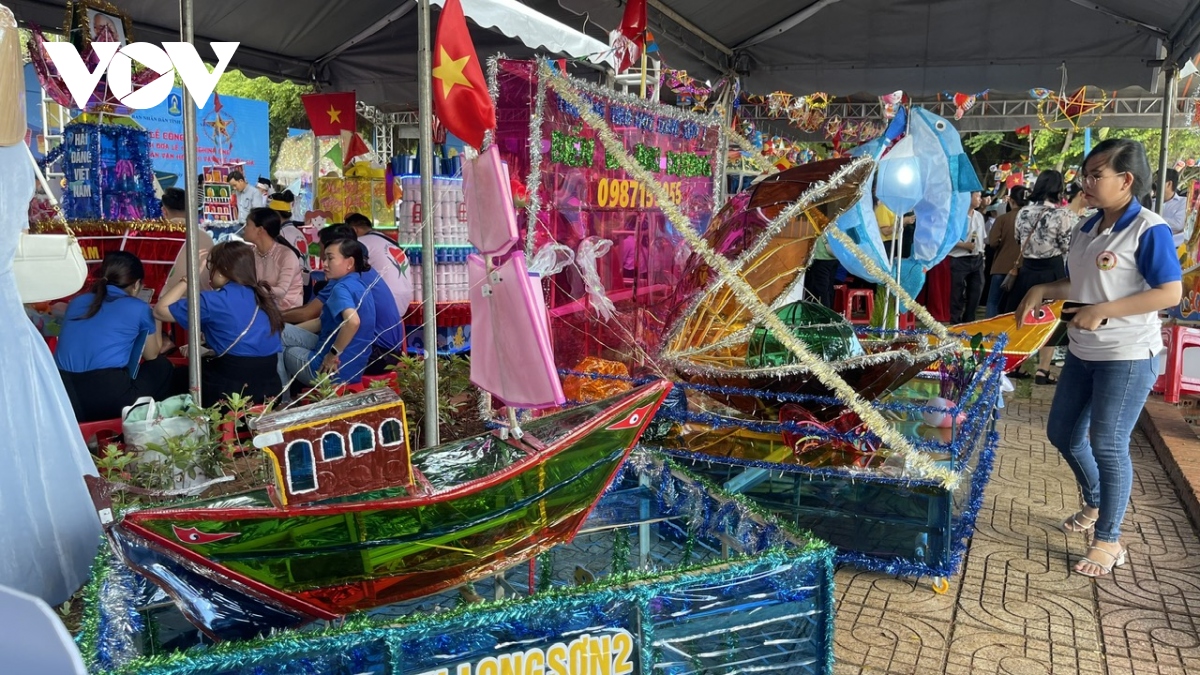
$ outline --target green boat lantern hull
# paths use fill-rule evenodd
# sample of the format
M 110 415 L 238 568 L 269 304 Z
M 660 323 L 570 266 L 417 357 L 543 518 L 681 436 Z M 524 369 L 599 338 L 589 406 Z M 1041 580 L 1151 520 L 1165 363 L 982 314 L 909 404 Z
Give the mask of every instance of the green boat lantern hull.
M 192 622 L 214 638 L 241 637 L 274 625 L 295 625 L 419 597 L 474 580 L 528 559 L 574 536 L 663 401 L 671 384 L 661 380 L 603 401 L 574 408 L 528 422 L 523 439 L 505 438 L 494 432 L 411 453 L 413 483 L 308 503 L 284 505 L 268 490 L 127 513 L 109 529 L 116 550 L 129 564 L 169 593 Z M 243 612 L 249 619 L 226 616 Z

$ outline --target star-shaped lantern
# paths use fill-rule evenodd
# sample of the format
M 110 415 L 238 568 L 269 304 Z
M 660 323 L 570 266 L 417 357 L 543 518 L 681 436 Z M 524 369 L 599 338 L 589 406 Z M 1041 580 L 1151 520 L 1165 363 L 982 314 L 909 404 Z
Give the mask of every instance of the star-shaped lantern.
M 1044 128 L 1056 131 L 1065 131 L 1070 130 L 1077 132 L 1094 125 L 1100 120 L 1102 112 L 1108 104 L 1107 94 L 1103 90 L 1089 87 L 1082 87 L 1068 96 L 1062 93 L 1051 93 L 1040 100 L 1038 104 L 1038 117 Z

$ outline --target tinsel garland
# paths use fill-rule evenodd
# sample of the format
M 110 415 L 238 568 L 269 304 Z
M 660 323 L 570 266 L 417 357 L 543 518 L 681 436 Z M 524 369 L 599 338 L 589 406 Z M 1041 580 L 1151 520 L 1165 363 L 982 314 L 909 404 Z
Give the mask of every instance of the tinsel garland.
M 759 256 L 776 236 L 814 204 L 822 201 L 827 195 L 874 163 L 870 158 L 864 157 L 853 160 L 833 173 L 827 181 L 814 183 L 775 216 L 749 246 L 731 262 L 721 257 L 735 275 Z M 663 338 L 663 360 L 678 368 L 691 371 L 704 371 L 707 367 L 693 365 L 690 357 L 745 342 L 754 330 L 754 322 L 747 322 L 746 326 L 719 339 L 688 349 L 676 351 L 670 347 L 689 326 L 688 320 L 676 320 Z M 683 317 L 691 317 L 703 307 L 728 284 L 733 285 L 723 274 L 719 282 L 711 284 L 691 300 L 679 314 Z M 804 281 L 798 273 L 779 296 L 789 297 Z M 806 362 L 802 359 L 799 363 L 777 370 L 777 374 L 782 375 L 789 371 L 806 370 Z M 724 372 L 714 369 L 706 375 L 721 376 Z M 758 314 L 753 305 L 746 305 L 757 320 Z M 762 369 L 745 369 L 762 374 Z M 738 276 L 742 286 L 749 286 Z M 860 184 L 858 197 L 862 197 Z
M 526 181 L 529 197 L 526 209 L 527 217 L 525 251 L 526 257 L 532 257 L 535 251 L 537 230 L 539 226 L 539 216 L 541 209 L 542 178 L 541 173 L 542 122 L 544 113 L 547 84 L 544 77 L 538 77 L 534 108 L 534 113 L 530 116 L 529 129 L 530 172 Z
M 674 169 L 680 177 L 701 176 L 725 176 L 727 131 L 720 117 L 710 114 L 700 114 L 662 106 L 635 96 L 624 94 L 554 72 L 546 62 L 540 60 L 537 65 L 537 87 L 529 129 L 530 172 L 526 182 L 531 194 L 527 206 L 526 256 L 533 256 L 538 218 L 542 207 L 541 196 L 542 125 L 544 121 L 548 85 L 546 73 L 567 84 L 576 96 L 565 101 L 581 119 L 603 117 L 604 107 L 610 108 L 614 119 L 627 116 L 626 122 L 643 130 L 655 129 L 654 119 L 659 118 L 658 128 L 670 132 L 677 131 L 682 138 L 691 139 L 701 134 L 705 128 L 715 130 L 717 137 L 711 163 L 695 153 L 677 153 Z M 489 90 L 494 100 L 498 100 L 499 58 L 489 61 Z M 723 180 L 712 181 L 712 198 L 714 207 L 723 193 Z M 615 157 L 613 151 L 607 148 L 606 163 Z M 660 191 L 656 196 L 660 201 L 665 194 Z M 560 87 L 554 87 L 555 93 L 561 95 Z M 618 142 L 624 155 L 624 143 Z
M 895 576 L 930 576 L 947 578 L 956 574 L 962 563 L 984 499 L 986 487 L 989 481 L 999 441 L 999 434 L 993 431 L 988 434 L 987 441 L 980 453 L 978 462 L 973 472 L 970 495 L 967 504 L 951 532 L 951 551 L 949 559 L 943 564 L 932 565 L 903 558 L 891 558 L 856 552 L 844 551 L 837 553 L 836 560 L 839 565 L 849 565 L 859 569 Z
M 139 581 L 129 568 L 113 565 L 113 555 L 107 544 L 102 544 L 92 565 L 90 579 L 84 590 L 85 605 L 80 630 L 75 640 L 90 670 L 109 670 L 138 656 L 138 636 L 145 628 L 142 616 L 135 607 L 136 587 Z
M 134 633 L 127 628 L 141 619 L 130 592 L 118 601 L 104 598 L 104 588 L 130 571 L 114 562 L 106 547 L 96 559 L 87 589 L 84 627 L 79 643 L 94 672 L 185 675 L 243 669 L 248 672 L 279 673 L 278 663 L 299 660 L 309 664 L 304 672 L 321 672 L 322 659 L 345 657 L 364 662 L 373 646 L 386 645 L 384 658 L 394 672 L 402 672 L 402 664 L 417 656 L 458 653 L 479 646 L 462 634 L 471 629 L 489 630 L 498 625 L 522 628 L 551 616 L 583 617 L 597 627 L 621 620 L 605 615 L 606 608 L 640 606 L 645 646 L 655 643 L 649 607 L 656 598 L 673 595 L 673 589 L 726 586 L 762 570 L 810 567 L 823 579 L 814 589 L 792 589 L 789 600 L 801 601 L 818 593 L 831 627 L 833 606 L 832 547 L 796 530 L 742 496 L 731 495 L 658 454 L 638 446 L 621 469 L 631 479 L 649 478 L 662 513 L 689 516 L 688 531 L 698 537 L 723 537 L 737 541 L 744 550 L 716 563 L 711 560 L 667 569 L 641 569 L 610 574 L 584 586 L 552 588 L 529 598 L 511 598 L 461 606 L 449 612 L 384 620 L 360 615 L 349 616 L 340 625 L 314 629 L 280 631 L 270 636 L 171 653 L 115 661 L 97 658 L 105 641 Z M 539 558 L 543 565 L 539 586 L 552 566 L 553 549 Z M 832 658 L 832 641 L 826 641 L 824 658 Z M 628 552 L 628 531 L 619 528 L 616 533 L 625 538 Z M 446 626 L 455 626 L 453 638 Z M 654 658 L 649 651 L 642 658 Z
M 726 132 L 730 140 L 737 144 L 753 163 L 757 165 L 761 171 L 768 174 L 777 172 L 777 168 L 773 162 L 763 155 L 758 148 L 735 129 L 729 128 Z
M 63 170 L 68 182 L 68 189 L 63 193 L 62 207 L 65 214 L 72 218 L 98 217 L 113 220 L 128 220 L 153 219 L 161 217 L 161 205 L 154 192 L 154 174 L 150 158 L 148 133 L 129 118 L 118 117 L 108 122 L 74 120 L 64 128 L 64 142 L 59 147 L 63 149 L 50 155 L 64 160 Z M 77 164 L 77 157 L 64 152 L 78 147 L 71 138 L 78 135 L 85 137 L 90 147 L 86 164 Z M 85 197 L 76 195 L 70 186 L 78 182 L 74 177 L 80 168 L 88 171 L 91 194 Z M 104 165 L 106 148 L 111 150 L 113 165 Z M 85 115 L 78 119 L 93 119 Z
M 918 320 L 932 331 L 939 339 L 944 341 L 949 339 L 946 327 L 929 314 L 927 310 L 913 299 L 891 275 L 880 268 L 875 261 L 844 232 L 836 226 L 836 221 L 826 226 L 825 231 L 850 251 L 876 279 L 880 280 L 890 290 L 894 293 L 904 307 L 911 311 Z M 774 167 L 749 141 L 734 130 L 727 130 L 730 139 L 739 145 L 743 151 L 751 153 L 751 159 L 765 171 L 769 171 Z
M 886 443 L 890 450 L 903 458 L 911 476 L 934 478 L 951 488 L 958 481 L 958 474 L 939 466 L 930 458 L 916 451 L 910 442 L 831 368 L 822 360 L 815 356 L 761 300 L 745 280 L 740 277 L 728 260 L 714 252 L 708 244 L 692 227 L 690 222 L 670 200 L 666 192 L 650 173 L 636 165 L 604 120 L 582 105 L 582 101 L 570 82 L 554 73 L 545 64 L 540 64 L 541 80 L 552 82 L 558 94 L 579 108 L 581 116 L 597 133 L 606 149 L 617 158 L 626 172 L 642 182 L 658 201 L 663 212 L 697 254 L 711 267 L 717 270 L 744 306 L 750 309 L 760 323 L 775 333 L 776 339 L 814 373 L 821 383 L 839 395 L 870 429 Z
M 117 221 L 91 220 L 75 220 L 69 221 L 71 229 L 79 236 L 85 236 L 122 235 L 130 231 L 150 233 L 186 233 L 186 226 L 181 223 L 170 222 L 164 219 L 157 220 Z M 36 233 L 62 233 L 66 230 L 60 221 L 44 221 L 30 224 L 30 231 Z
M 784 392 L 777 392 L 739 387 L 682 382 L 674 382 L 674 387 L 690 391 L 723 396 L 747 396 L 771 401 L 811 404 L 823 406 L 844 405 L 840 399 L 815 395 Z M 565 377 L 579 377 L 593 379 L 628 382 L 635 387 L 661 379 L 653 376 L 635 377 L 578 371 L 567 369 L 558 369 L 558 375 Z M 875 402 L 876 407 L 882 410 L 902 412 L 936 412 L 950 414 L 955 414 L 961 410 L 957 405 L 947 408 L 897 402 Z M 576 404 L 586 403 L 581 401 Z
M 487 77 L 488 95 L 494 105 L 498 103 L 499 99 L 498 67 L 499 61 L 508 58 L 504 53 L 495 53 L 487 59 Z M 483 143 L 480 149 L 482 150 L 487 148 L 495 142 L 495 128 L 490 128 L 485 130 Z
M 880 279 L 885 286 L 894 293 L 904 307 L 941 340 L 946 341 L 950 339 L 948 330 L 942 323 L 938 321 L 921 305 L 915 301 L 891 274 L 881 269 L 871 257 L 866 254 L 846 233 L 836 226 L 830 226 L 825 229 L 835 239 L 849 250 L 858 260 L 876 279 Z

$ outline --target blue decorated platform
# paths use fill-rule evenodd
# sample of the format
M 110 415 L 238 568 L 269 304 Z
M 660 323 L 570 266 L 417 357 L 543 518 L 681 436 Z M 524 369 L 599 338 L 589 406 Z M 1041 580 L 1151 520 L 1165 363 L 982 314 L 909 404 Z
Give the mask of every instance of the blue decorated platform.
M 282 675 L 286 673 L 498 675 L 505 672 L 598 674 L 778 671 L 813 675 L 833 672 L 833 548 L 782 524 L 746 500 L 726 494 L 657 454 L 638 448 L 573 542 L 480 582 L 346 619 L 341 625 L 314 626 L 240 642 L 205 643 L 161 592 L 102 552 L 87 592 L 87 609 L 80 647 L 92 673 Z
M 990 352 L 980 352 L 971 368 L 958 374 L 963 379 L 955 399 L 931 405 L 951 376 L 945 373 L 921 375 L 874 404 L 913 445 L 915 452 L 931 460 L 939 476 L 914 476 L 904 460 L 888 454 L 878 438 L 862 426 L 848 431 L 818 425 L 760 421 L 704 413 L 692 400 L 713 387 L 680 385 L 690 400 L 683 406 L 665 406 L 656 422 L 675 426 L 658 437 L 664 453 L 725 489 L 742 494 L 796 526 L 838 547 L 838 562 L 895 575 L 945 577 L 955 574 L 961 564 L 990 473 L 999 438 L 994 425 L 1001 401 L 1004 339 L 1002 335 Z M 782 440 L 788 432 L 802 436 L 818 449 L 797 453 Z M 764 449 L 759 456 L 743 450 L 748 438 Z M 792 401 L 818 408 L 832 402 L 807 396 L 812 401 Z M 946 428 L 930 427 L 928 420 L 952 419 Z M 764 400 L 774 396 L 767 392 L 735 392 L 735 396 L 752 394 Z M 853 452 L 846 447 L 881 449 Z M 694 450 L 701 445 L 708 446 L 703 453 Z

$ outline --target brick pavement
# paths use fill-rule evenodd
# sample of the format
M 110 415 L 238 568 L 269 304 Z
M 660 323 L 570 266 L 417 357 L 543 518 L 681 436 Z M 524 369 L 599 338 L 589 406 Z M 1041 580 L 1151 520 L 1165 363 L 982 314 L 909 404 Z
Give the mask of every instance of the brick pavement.
M 1200 673 L 1200 539 L 1166 471 L 1142 431 L 1135 431 L 1132 449 L 1135 470 L 1132 503 L 1123 529 L 1131 560 L 1111 576 L 1094 582 L 1069 570 L 1087 548 L 1084 534 L 1066 535 L 1056 525 L 1077 508 L 1078 496 L 1069 469 L 1044 437 L 1045 419 L 1054 388 L 1033 386 L 1033 399 L 1010 398 L 998 427 L 1002 437 L 992 477 L 964 565 L 945 596 L 933 593 L 928 580 L 899 579 L 847 568 L 837 571 L 836 675 L 923 673 L 1036 675 L 1041 673 L 1160 674 Z

